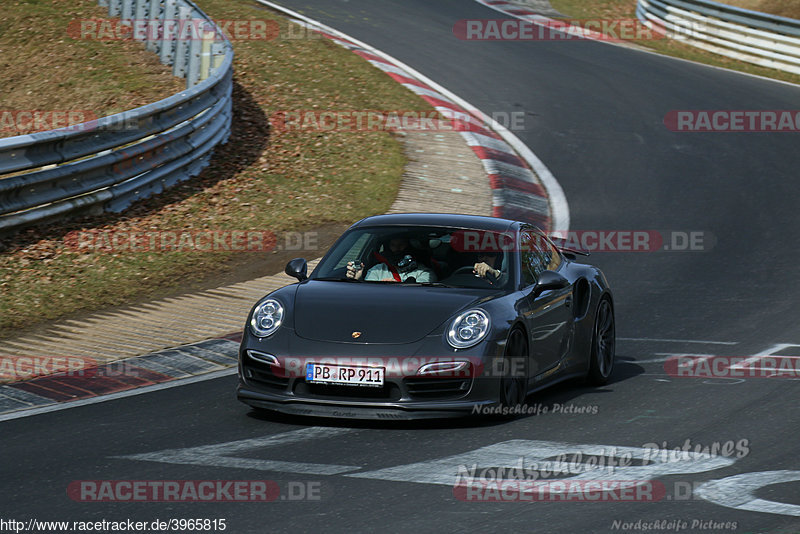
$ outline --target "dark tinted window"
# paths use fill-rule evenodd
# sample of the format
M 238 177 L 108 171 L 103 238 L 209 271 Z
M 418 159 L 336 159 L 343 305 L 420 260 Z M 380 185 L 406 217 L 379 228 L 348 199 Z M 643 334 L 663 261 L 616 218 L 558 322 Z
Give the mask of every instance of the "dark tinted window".
M 338 244 L 331 250 L 313 273 L 312 278 L 334 279 L 344 277 L 348 261 L 363 263 L 367 274 L 374 268 L 385 262 L 395 264 L 395 259 L 387 247 L 393 239 L 401 238 L 408 243 L 406 252 L 412 256 L 418 265 L 432 273 L 430 280 L 454 286 L 493 289 L 504 289 L 512 278 L 509 274 L 509 259 L 513 257 L 510 251 L 513 247 L 513 238 L 509 235 L 491 231 L 434 227 L 393 227 L 365 227 L 348 232 Z M 501 273 L 501 277 L 493 278 L 489 281 L 475 276 L 472 272 L 473 265 L 482 261 Z
M 561 261 L 561 257 L 559 253 L 543 235 L 533 230 L 523 230 L 520 235 L 520 246 L 521 270 L 523 285 L 531 285 L 537 281 L 540 273 L 546 270 L 557 270 Z

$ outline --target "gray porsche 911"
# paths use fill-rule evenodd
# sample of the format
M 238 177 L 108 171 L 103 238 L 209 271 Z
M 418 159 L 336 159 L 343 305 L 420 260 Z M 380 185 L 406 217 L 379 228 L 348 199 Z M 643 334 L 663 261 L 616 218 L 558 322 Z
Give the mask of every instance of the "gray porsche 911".
M 291 260 L 285 271 L 299 281 L 264 296 L 249 313 L 240 349 L 238 399 L 255 408 L 301 415 L 382 419 L 432 418 L 485 413 L 512 413 L 531 393 L 560 381 L 580 376 L 597 385 L 606 383 L 613 369 L 615 350 L 614 301 L 605 277 L 598 268 L 576 261 L 579 252 L 560 247 L 534 225 L 498 218 L 442 214 L 394 214 L 365 218 L 348 229 L 324 256 L 309 277 L 305 259 Z

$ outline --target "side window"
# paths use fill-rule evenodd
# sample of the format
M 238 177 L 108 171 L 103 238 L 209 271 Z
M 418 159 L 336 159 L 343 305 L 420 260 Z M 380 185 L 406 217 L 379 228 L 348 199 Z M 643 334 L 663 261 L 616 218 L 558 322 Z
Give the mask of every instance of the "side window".
M 549 270 L 553 271 L 557 270 L 561 262 L 561 256 L 557 249 L 543 236 L 539 234 L 537 234 L 538 239 L 541 246 L 542 259 L 545 266 L 543 270 Z
M 520 255 L 522 264 L 521 269 L 522 279 L 525 286 L 535 283 L 542 272 L 546 270 L 557 270 L 561 262 L 561 257 L 558 251 L 548 242 L 544 236 L 537 232 L 530 230 L 523 230 L 520 234 Z
M 519 245 L 521 265 L 520 270 L 522 282 L 525 287 L 533 284 L 538 280 L 538 275 L 541 271 L 538 267 L 538 256 L 536 253 L 535 240 L 532 234 L 527 231 L 520 231 L 520 241 Z

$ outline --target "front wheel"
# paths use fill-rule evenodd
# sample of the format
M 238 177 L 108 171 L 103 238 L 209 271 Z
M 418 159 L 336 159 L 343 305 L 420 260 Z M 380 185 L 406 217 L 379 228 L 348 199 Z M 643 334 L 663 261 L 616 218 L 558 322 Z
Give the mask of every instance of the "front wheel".
M 500 407 L 511 409 L 525 401 L 527 394 L 527 375 L 526 371 L 528 355 L 527 338 L 521 329 L 517 328 L 513 330 L 509 336 L 506 346 L 504 360 L 504 374 L 500 381 Z
M 614 313 L 609 299 L 603 298 L 599 304 L 595 316 L 589 366 L 589 371 L 587 377 L 588 382 L 594 385 L 603 385 L 607 383 L 613 370 L 615 355 L 615 326 Z

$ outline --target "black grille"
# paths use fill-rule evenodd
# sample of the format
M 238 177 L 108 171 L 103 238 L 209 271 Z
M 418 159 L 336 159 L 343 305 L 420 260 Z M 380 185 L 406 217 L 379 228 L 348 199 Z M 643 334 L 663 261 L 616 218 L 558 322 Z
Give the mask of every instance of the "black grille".
M 353 386 L 325 384 L 317 384 L 309 383 L 304 380 L 297 380 L 294 390 L 296 395 L 300 396 L 324 399 L 349 400 L 399 400 L 401 397 L 400 387 L 396 384 L 388 382 L 381 387 Z
M 405 378 L 404 380 L 407 391 L 411 397 L 422 399 L 443 398 L 459 397 L 464 395 L 469 391 L 471 383 L 471 378 L 443 378 L 423 377 Z
M 289 383 L 289 378 L 276 376 L 268 366 L 261 369 L 258 369 L 248 366 L 245 371 L 245 375 L 248 380 L 263 386 L 275 389 L 285 390 Z

